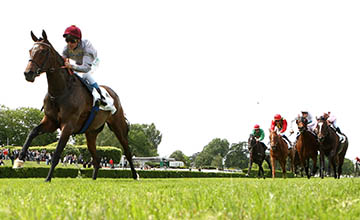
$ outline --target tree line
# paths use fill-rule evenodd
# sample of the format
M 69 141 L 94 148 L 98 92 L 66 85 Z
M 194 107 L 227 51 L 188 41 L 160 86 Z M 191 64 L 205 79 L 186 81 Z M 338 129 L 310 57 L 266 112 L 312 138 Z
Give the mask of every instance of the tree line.
M 215 138 L 205 146 L 201 152 L 197 152 L 190 156 L 185 155 L 180 149 L 175 151 L 169 156 L 179 161 L 183 161 L 188 167 L 206 168 L 210 167 L 215 168 L 231 168 L 242 169 L 248 167 L 249 159 L 249 153 L 247 147 L 247 142 L 243 141 L 236 143 L 229 143 L 227 139 Z M 7 145 L 22 146 L 25 141 L 27 136 L 31 129 L 38 125 L 45 113 L 37 109 L 26 107 L 12 109 L 0 104 L 0 145 Z M 158 156 L 158 147 L 162 139 L 162 134 L 156 127 L 154 123 L 150 124 L 130 124 L 129 139 L 129 145 L 133 155 L 139 157 Z M 113 133 L 106 125 L 103 131 L 98 135 L 97 142 L 97 146 L 112 146 L 121 148 L 121 145 Z M 41 135 L 34 139 L 31 146 L 44 146 L 52 143 L 58 141 L 59 131 L 53 133 Z M 343 170 L 344 175 L 353 173 L 354 165 L 351 160 L 345 159 Z M 71 138 L 70 142 L 77 145 L 82 145 L 87 143 L 84 135 L 76 135 Z

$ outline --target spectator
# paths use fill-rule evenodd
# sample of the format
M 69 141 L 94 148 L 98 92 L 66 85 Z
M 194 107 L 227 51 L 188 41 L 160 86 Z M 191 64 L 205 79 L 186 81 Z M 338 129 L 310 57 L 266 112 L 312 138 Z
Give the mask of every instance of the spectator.
M 114 166 L 114 163 L 111 157 L 109 162 L 110 164 L 110 166 L 113 170 Z

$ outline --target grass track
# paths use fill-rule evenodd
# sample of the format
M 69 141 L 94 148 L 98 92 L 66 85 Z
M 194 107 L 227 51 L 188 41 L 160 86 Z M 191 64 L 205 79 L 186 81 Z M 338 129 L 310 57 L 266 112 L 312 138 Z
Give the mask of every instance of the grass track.
M 163 179 L 143 179 L 136 181 L 129 179 L 99 179 L 95 181 L 88 179 L 68 179 L 54 178 L 52 183 L 44 183 L 42 179 L 0 179 L 0 196 L 3 202 L 0 208 L 0 219 L 139 219 L 360 219 L 360 178 L 354 179 L 343 179 L 337 180 L 330 178 L 322 180 L 317 178 L 311 179 L 256 179 L 232 178 Z

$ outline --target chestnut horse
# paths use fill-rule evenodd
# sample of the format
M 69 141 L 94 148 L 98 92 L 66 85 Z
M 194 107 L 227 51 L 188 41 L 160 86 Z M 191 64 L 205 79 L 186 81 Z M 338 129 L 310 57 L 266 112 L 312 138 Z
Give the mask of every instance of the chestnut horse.
M 319 117 L 321 118 L 317 118 L 318 122 L 315 131 L 317 134 L 320 144 L 319 148 L 320 152 L 320 174 L 321 178 L 324 178 L 325 166 L 325 156 L 327 156 L 330 164 L 333 169 L 334 174 L 334 178 L 340 178 L 342 171 L 342 167 L 348 146 L 348 138 L 344 135 L 346 138 L 345 142 L 340 144 L 339 137 L 336 133 L 335 129 L 331 128 L 328 124 L 327 120 L 323 117 Z
M 269 156 L 265 154 L 266 148 L 267 148 L 265 144 L 259 141 L 257 141 L 255 137 L 251 134 L 248 140 L 248 147 L 250 154 L 249 166 L 247 176 L 251 175 L 250 174 L 253 162 L 254 162 L 259 166 L 258 175 L 259 179 L 261 176 L 261 172 L 264 179 L 265 179 L 264 171 L 262 165 L 265 159 L 270 169 L 270 173 L 272 169 L 271 167 L 270 160 Z
M 270 156 L 272 167 L 272 177 L 275 178 L 276 159 L 277 160 L 278 160 L 282 169 L 282 172 L 283 178 L 286 178 L 286 165 L 288 153 L 288 145 L 279 133 L 278 135 L 276 130 L 273 130 L 275 131 L 270 130 Z
M 319 148 L 319 144 L 317 140 L 317 137 L 308 130 L 307 125 L 307 119 L 303 117 L 299 117 L 296 121 L 300 134 L 299 135 L 296 142 L 295 147 L 298 154 L 301 166 L 305 171 L 307 178 L 310 178 L 310 176 L 315 174 L 317 170 L 317 157 Z M 310 175 L 309 168 L 309 159 L 311 158 L 313 162 L 313 167 L 312 172 Z
M 17 164 L 21 167 L 24 162 L 27 150 L 33 139 L 40 134 L 53 132 L 59 128 L 61 131 L 60 137 L 52 160 L 51 167 L 45 181 L 50 182 L 55 168 L 59 161 L 62 152 L 71 135 L 79 133 L 89 116 L 92 108 L 93 99 L 88 90 L 75 75 L 69 74 L 68 70 L 63 68 L 64 64 L 63 58 L 53 47 L 48 40 L 45 31 L 42 31 L 42 38 L 37 38 L 31 31 L 31 37 L 35 43 L 30 52 L 30 59 L 24 73 L 27 81 L 34 82 L 35 78 L 44 72 L 46 72 L 48 87 L 48 91 L 44 99 L 44 111 L 45 115 L 38 126 L 32 129 L 27 138 L 22 148 Z M 126 119 L 118 96 L 113 90 L 105 86 L 103 86 L 114 100 L 114 104 L 117 110 L 115 114 L 111 114 L 111 112 L 99 110 L 91 124 L 85 132 L 88 147 L 93 159 L 94 169 L 92 178 L 95 180 L 100 166 L 100 161 L 96 154 L 96 139 L 106 123 L 115 134 L 122 146 L 126 157 L 131 168 L 133 178 L 137 180 L 138 176 L 133 165 L 132 157 L 128 143 L 128 136 L 129 126 Z

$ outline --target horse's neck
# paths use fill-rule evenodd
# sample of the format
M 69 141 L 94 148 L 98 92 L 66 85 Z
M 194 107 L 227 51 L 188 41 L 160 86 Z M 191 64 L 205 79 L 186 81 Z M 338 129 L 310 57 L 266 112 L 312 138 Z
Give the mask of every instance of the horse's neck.
M 66 75 L 68 74 L 66 69 L 56 69 L 55 71 L 51 72 L 47 72 L 48 89 L 48 93 L 52 96 L 56 97 L 61 96 L 67 93 L 69 89 L 69 84 L 68 80 L 69 76 Z
M 49 62 L 53 63 L 53 67 L 54 71 L 50 71 L 46 73 L 47 77 L 48 85 L 48 93 L 52 96 L 56 97 L 61 96 L 68 92 L 69 88 L 69 80 L 70 76 L 67 70 L 67 69 L 61 67 L 64 65 L 64 60 L 60 54 L 54 49 L 54 54 L 53 58 L 54 60 Z

